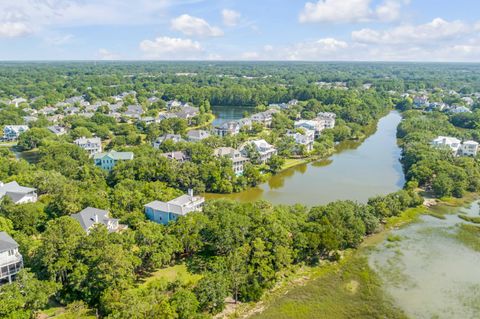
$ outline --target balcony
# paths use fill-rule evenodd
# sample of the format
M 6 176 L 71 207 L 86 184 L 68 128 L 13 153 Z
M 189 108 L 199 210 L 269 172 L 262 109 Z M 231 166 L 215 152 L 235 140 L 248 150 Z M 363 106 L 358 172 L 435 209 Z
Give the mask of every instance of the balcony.
M 23 266 L 23 259 L 21 255 L 20 254 L 16 254 L 13 256 L 6 257 L 1 257 L 0 260 L 0 280 L 2 280 L 10 277 L 17 274 Z

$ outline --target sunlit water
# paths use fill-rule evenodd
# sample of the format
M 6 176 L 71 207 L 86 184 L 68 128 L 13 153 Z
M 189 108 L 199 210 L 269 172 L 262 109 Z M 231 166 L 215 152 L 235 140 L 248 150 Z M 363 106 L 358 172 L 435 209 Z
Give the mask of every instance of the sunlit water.
M 213 123 L 214 127 L 230 121 L 238 120 L 244 117 L 244 113 L 246 112 L 250 114 L 254 113 L 254 107 L 248 106 L 212 106 L 212 112 L 216 117 Z
M 249 202 L 261 199 L 267 200 L 275 204 L 294 204 L 299 203 L 310 206 L 327 203 L 337 200 L 353 200 L 365 203 L 371 196 L 384 195 L 401 189 L 404 184 L 404 175 L 399 160 L 401 151 L 396 142 L 396 129 L 401 120 L 401 116 L 396 112 L 392 112 L 379 121 L 376 132 L 369 137 L 362 143 L 346 143 L 342 146 L 342 150 L 332 156 L 327 160 L 297 166 L 282 172 L 271 178 L 268 182 L 240 193 L 227 195 L 208 195 L 207 198 L 228 198 L 244 202 Z
M 410 318 L 468 319 L 480 318 L 480 254 L 466 246 L 455 238 L 458 223 L 466 223 L 455 215 L 447 215 L 445 220 L 427 216 L 421 217 L 421 221 L 392 232 L 392 236 L 400 236 L 401 240 L 393 243 L 386 241 L 378 246 L 370 254 L 369 261 L 371 266 L 380 276 L 383 280 L 385 289 L 393 298 L 397 305 L 401 307 Z M 479 216 L 479 206 L 477 201 L 469 208 L 458 208 L 466 214 L 472 216 Z

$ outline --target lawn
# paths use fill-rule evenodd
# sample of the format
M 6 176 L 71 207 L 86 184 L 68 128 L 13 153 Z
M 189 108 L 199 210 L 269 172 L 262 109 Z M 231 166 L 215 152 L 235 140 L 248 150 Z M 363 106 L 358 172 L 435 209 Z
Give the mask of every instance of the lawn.
M 141 286 L 146 285 L 155 280 L 159 279 L 163 279 L 168 282 L 172 282 L 178 279 L 182 282 L 188 284 L 194 284 L 201 279 L 201 275 L 193 274 L 188 271 L 185 264 L 179 264 L 177 265 L 161 269 L 157 271 L 152 273 L 150 276 L 145 278 Z

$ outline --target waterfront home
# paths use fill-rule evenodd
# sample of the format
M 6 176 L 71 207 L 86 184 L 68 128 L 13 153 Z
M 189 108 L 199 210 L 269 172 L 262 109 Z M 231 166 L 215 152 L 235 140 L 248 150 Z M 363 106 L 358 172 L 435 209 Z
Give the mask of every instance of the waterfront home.
M 174 143 L 184 142 L 183 137 L 182 139 L 181 135 L 173 134 L 167 134 L 157 138 L 152 144 L 154 148 L 158 149 L 161 145 L 167 141 L 171 141 Z
M 9 198 L 13 203 L 18 204 L 29 203 L 33 203 L 37 201 L 37 196 L 36 189 L 27 187 L 20 186 L 16 181 L 13 181 L 8 183 L 4 183 L 0 181 L 0 200 L 5 196 Z
M 188 121 L 190 124 L 191 119 L 196 116 L 200 114 L 199 109 L 199 108 L 188 106 L 184 106 L 179 111 L 175 113 L 178 118 L 184 119 Z
M 225 157 L 229 158 L 232 162 L 232 168 L 236 175 L 242 175 L 244 170 L 244 166 L 248 161 L 249 163 L 249 159 L 245 157 L 237 150 L 233 148 L 229 147 L 221 147 L 214 150 L 214 155 L 218 157 Z
M 306 129 L 303 129 L 303 132 L 288 132 L 286 135 L 293 138 L 294 139 L 296 144 L 300 145 L 305 147 L 305 151 L 308 152 L 312 151 L 315 137 L 315 131 Z
M 263 164 L 267 162 L 272 156 L 277 154 L 277 150 L 263 139 L 258 139 L 260 140 L 255 140 L 247 142 L 241 147 L 241 153 L 245 156 L 249 157 L 250 156 L 248 146 L 250 145 L 258 154 L 258 158 L 255 159 L 257 162 Z M 249 159 L 253 160 L 252 158 Z
M 454 155 L 458 155 L 457 154 L 461 146 L 461 142 L 459 139 L 452 137 L 438 136 L 438 137 L 431 142 L 431 143 L 434 147 L 441 148 L 447 148 L 451 150 Z
M 72 218 L 78 221 L 87 234 L 90 232 L 91 228 L 95 226 L 100 224 L 105 226 L 109 232 L 117 232 L 128 227 L 125 225 L 119 224 L 119 219 L 110 218 L 108 211 L 95 208 L 91 207 L 87 207 L 78 213 L 70 215 Z
M 331 129 L 335 127 L 336 118 L 336 114 L 331 112 L 321 112 L 317 114 L 317 120 L 318 120 L 322 123 L 323 129 Z
M 324 128 L 324 122 L 323 122 L 318 119 L 313 119 L 315 120 L 303 120 L 295 121 L 294 123 L 294 127 L 298 129 L 298 128 L 303 129 L 310 130 L 315 132 L 315 137 L 318 137 L 323 130 Z
M 209 137 L 210 137 L 210 133 L 204 130 L 191 130 L 187 132 L 187 139 L 192 142 L 198 142 Z
M 273 115 L 280 112 L 276 109 L 269 109 L 269 110 L 262 112 L 254 114 L 249 118 L 253 121 L 251 122 L 259 123 L 267 127 L 271 125 L 273 119 Z
M 471 156 L 476 157 L 478 152 L 479 143 L 474 141 L 469 141 L 464 141 L 461 146 L 460 150 L 462 155 L 467 156 Z
M 182 163 L 190 160 L 190 158 L 186 152 L 182 151 L 172 151 L 174 152 L 169 152 L 161 154 L 160 155 L 160 156 L 165 157 L 172 160 L 175 160 Z
M 66 134 L 66 128 L 58 125 L 53 125 L 55 126 L 51 126 L 47 127 L 48 130 L 54 134 L 58 136 L 60 136 Z
M 94 162 L 96 166 L 101 168 L 106 171 L 111 171 L 116 164 L 120 161 L 126 161 L 131 160 L 134 158 L 134 154 L 131 152 L 119 152 L 112 150 L 111 151 L 104 153 L 98 153 L 93 155 Z
M 101 139 L 97 137 L 91 138 L 82 137 L 77 139 L 74 142 L 74 144 L 80 147 L 86 151 L 91 155 L 102 152 L 102 148 Z
M 19 253 L 18 248 L 19 246 L 17 242 L 5 232 L 0 232 L 0 283 L 7 282 L 12 282 L 12 281 L 23 266 L 23 259 L 21 254 Z
M 13 141 L 17 140 L 20 135 L 21 134 L 29 130 L 29 127 L 25 125 L 5 125 L 3 131 L 3 139 L 7 141 Z
M 180 216 L 184 216 L 191 212 L 197 211 L 201 211 L 205 201 L 205 198 L 200 196 L 194 196 L 192 190 L 189 190 L 188 195 L 183 195 L 177 198 L 167 202 L 159 201 L 154 201 L 149 203 L 145 205 L 145 213 L 148 219 L 154 222 L 166 225 L 171 221 L 176 221 Z
M 223 123 L 222 125 L 215 127 L 215 133 L 220 136 L 223 137 L 230 135 L 236 135 L 240 133 L 240 131 L 241 125 L 236 121 L 231 121 L 229 122 Z

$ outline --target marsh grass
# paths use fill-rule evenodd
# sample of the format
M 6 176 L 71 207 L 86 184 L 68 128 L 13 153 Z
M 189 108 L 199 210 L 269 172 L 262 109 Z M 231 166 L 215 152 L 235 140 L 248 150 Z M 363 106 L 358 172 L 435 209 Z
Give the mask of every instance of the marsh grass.
M 480 227 L 475 225 L 465 224 L 461 223 L 459 226 L 456 236 L 457 239 L 464 244 L 469 247 L 476 251 L 480 252 Z
M 469 222 L 477 224 L 480 224 L 480 215 L 479 217 L 475 217 L 459 214 L 458 217 L 463 220 Z

